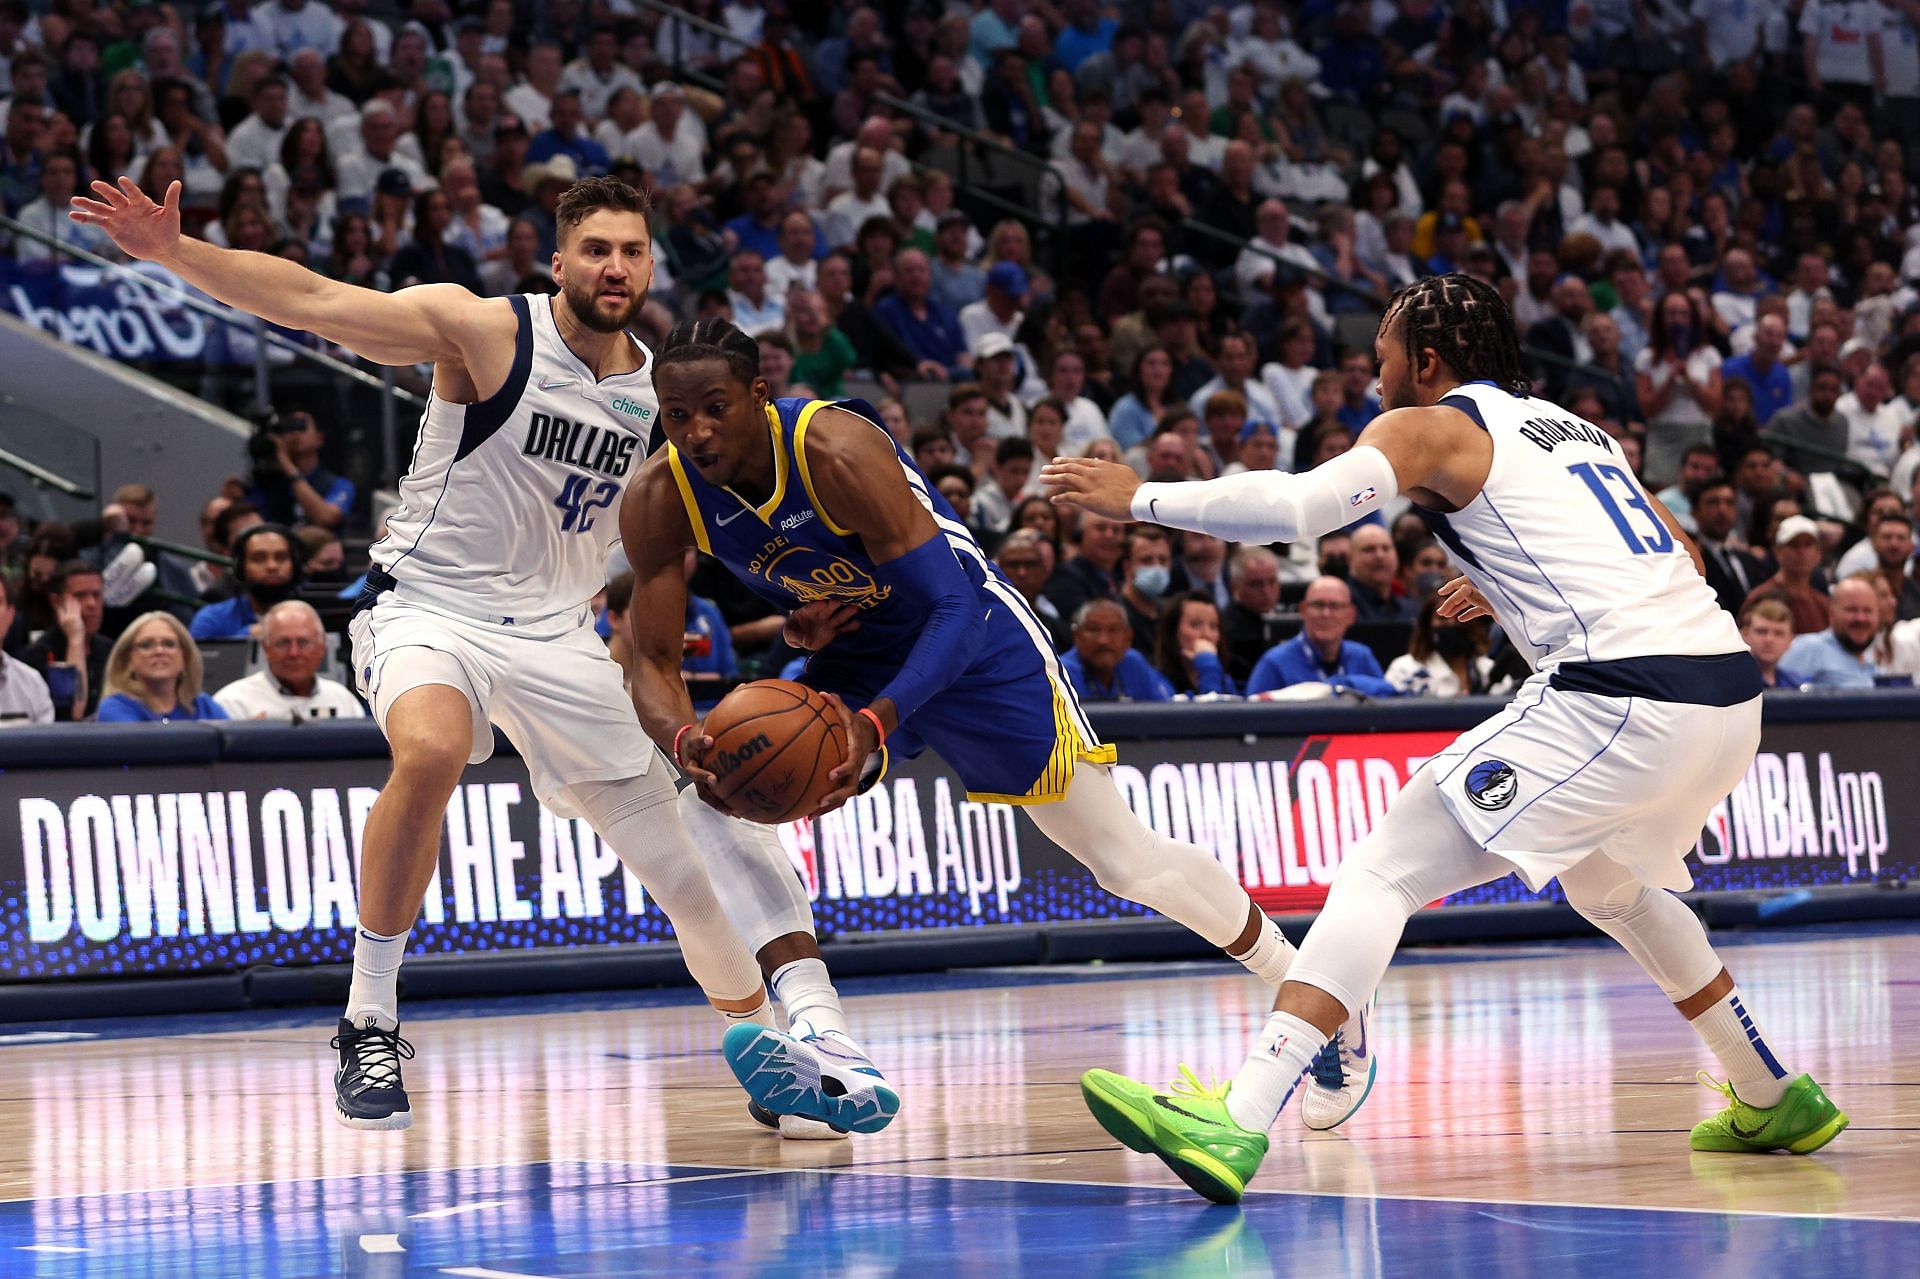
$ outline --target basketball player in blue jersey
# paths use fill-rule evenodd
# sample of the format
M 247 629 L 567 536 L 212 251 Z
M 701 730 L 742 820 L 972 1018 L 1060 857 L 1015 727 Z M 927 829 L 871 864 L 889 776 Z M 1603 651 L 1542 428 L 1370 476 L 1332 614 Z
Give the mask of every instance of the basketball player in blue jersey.
M 1207 1199 L 1236 1202 L 1268 1147 L 1267 1131 L 1317 1054 L 1382 978 L 1409 915 L 1425 904 L 1514 872 L 1534 891 L 1557 877 L 1570 905 L 1628 949 L 1695 1028 L 1728 1077 L 1708 1082 L 1731 1102 L 1691 1131 L 1693 1150 L 1813 1152 L 1835 1138 L 1848 1121 L 1808 1075 L 1788 1071 L 1767 1043 L 1697 917 L 1673 894 L 1692 885 L 1685 861 L 1712 807 L 1749 769 L 1761 736 L 1758 667 L 1702 576 L 1700 557 L 1665 507 L 1641 487 L 1608 434 L 1530 392 L 1511 315 L 1494 289 L 1456 273 L 1410 284 L 1389 302 L 1375 341 L 1384 410 L 1350 452 L 1304 475 L 1256 472 L 1203 483 L 1143 483 L 1127 467 L 1057 458 L 1042 473 L 1054 500 L 1114 518 L 1148 519 L 1241 542 L 1294 541 L 1339 529 L 1406 493 L 1466 574 L 1442 611 L 1495 616 L 1537 668 L 1505 711 L 1466 733 L 1412 777 L 1384 817 L 1341 867 L 1252 1052 L 1228 1086 L 1205 1087 L 1189 1072 L 1168 1093 L 1099 1069 L 1083 1077 L 1083 1094 L 1099 1122 L 1132 1150 L 1154 1153 Z
M 770 400 L 754 341 L 726 321 L 710 320 L 678 327 L 656 358 L 654 379 L 667 446 L 644 465 L 624 501 L 621 532 L 634 571 L 634 704 L 649 733 L 711 797 L 710 740 L 701 730 L 678 670 L 685 601 L 682 554 L 690 546 L 717 558 L 759 595 L 783 610 L 831 604 L 837 612 L 815 627 L 803 681 L 834 699 L 848 732 L 849 753 L 819 811 L 841 804 L 880 773 L 885 758 L 932 748 L 958 773 L 971 799 L 1026 805 L 1040 831 L 1089 867 L 1106 889 L 1177 920 L 1224 950 L 1271 986 L 1284 972 L 1293 949 L 1222 864 L 1198 847 L 1156 834 L 1137 820 L 1108 773 L 1114 749 L 1099 742 L 1058 665 L 1043 627 L 864 401 Z M 862 1060 L 838 1036 L 796 1024 L 789 1035 L 754 1026 L 729 1029 L 723 1048 L 743 1084 L 763 1108 L 820 1117 L 883 1104 L 861 1080 Z
M 434 363 L 433 389 L 388 534 L 373 548 L 368 587 L 350 627 L 356 678 L 391 746 L 395 766 L 365 824 L 352 985 L 337 1035 L 336 1116 L 349 1127 L 399 1130 L 412 1122 L 400 1064 L 413 1050 L 398 1034 L 397 972 L 437 862 L 442 818 L 464 767 L 490 756 L 495 725 L 519 748 L 539 801 L 562 816 L 584 816 L 670 916 L 690 972 L 729 1021 L 772 1024 L 772 1010 L 752 951 L 781 935 L 787 962 L 769 974 L 789 1014 L 842 1025 L 839 1002 L 812 942 L 810 909 L 798 878 L 770 829 L 718 816 L 690 794 L 676 804 L 676 784 L 631 712 L 618 667 L 594 634 L 588 601 L 601 587 L 619 516 L 618 501 L 647 451 L 655 413 L 650 352 L 626 330 L 645 300 L 653 266 L 645 196 L 604 178 L 578 183 L 561 197 L 553 274 L 562 294 L 482 299 L 455 285 L 427 285 L 385 294 L 337 283 L 280 258 L 225 249 L 180 235 L 177 181 L 157 205 L 127 178 L 73 201 L 73 218 L 103 228 L 129 256 L 157 262 L 221 301 L 285 327 L 310 331 L 381 364 Z M 828 1127 L 797 1119 L 783 1135 L 835 1136 Z

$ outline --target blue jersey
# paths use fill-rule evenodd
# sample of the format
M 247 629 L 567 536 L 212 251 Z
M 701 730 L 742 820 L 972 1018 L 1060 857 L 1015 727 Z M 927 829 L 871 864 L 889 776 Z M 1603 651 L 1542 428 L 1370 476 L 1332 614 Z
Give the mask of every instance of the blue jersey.
M 785 612 L 819 600 L 853 604 L 859 611 L 860 629 L 840 636 L 807 661 L 801 682 L 841 695 L 856 709 L 872 701 L 907 660 L 927 622 L 924 613 L 887 586 L 859 536 L 834 522 L 817 500 L 805 460 L 806 433 L 816 413 L 829 407 L 850 411 L 885 433 L 877 412 L 862 400 L 832 402 L 791 398 L 770 403 L 766 417 L 774 455 L 774 491 L 765 503 L 753 503 L 728 488 L 709 483 L 670 446 L 665 453 L 700 550 L 717 558 L 762 598 Z M 970 624 L 978 630 L 969 665 L 902 722 L 885 749 L 907 757 L 929 746 L 953 766 L 974 799 L 1022 803 L 1061 799 L 1078 761 L 1112 762 L 1113 749 L 1099 743 L 1057 661 L 1045 630 L 1015 589 L 1000 575 L 955 513 L 895 441 L 900 477 L 931 516 L 973 590 L 979 610 Z
M 839 402 L 784 397 L 767 405 L 767 420 L 774 452 L 775 486 L 766 503 L 756 505 L 727 488 L 711 484 L 669 447 L 668 459 L 700 549 L 718 559 L 757 594 L 785 613 L 819 600 L 852 604 L 859 609 L 860 629 L 834 641 L 836 654 L 906 655 L 924 623 L 924 616 L 877 581 L 874 562 L 858 536 L 834 524 L 817 503 L 804 455 L 805 437 L 813 416 L 821 409 L 838 408 L 858 414 L 884 433 L 877 411 L 861 399 Z M 895 455 L 911 487 L 948 535 L 958 561 L 979 595 L 982 615 L 998 602 L 987 587 L 998 576 L 951 506 L 933 488 L 908 455 L 894 442 Z

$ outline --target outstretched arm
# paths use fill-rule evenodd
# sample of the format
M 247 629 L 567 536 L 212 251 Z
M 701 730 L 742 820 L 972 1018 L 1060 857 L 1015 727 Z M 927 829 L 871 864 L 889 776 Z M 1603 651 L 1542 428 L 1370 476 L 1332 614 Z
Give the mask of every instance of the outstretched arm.
M 511 358 L 514 317 L 504 300 L 479 298 L 457 285 L 424 285 L 386 294 L 333 281 L 292 262 L 265 254 L 226 249 L 180 234 L 180 182 L 173 182 L 158 205 L 129 178 L 122 177 L 118 186 L 97 180 L 91 187 L 98 199 L 74 196 L 70 216 L 76 221 L 98 226 L 129 256 L 158 263 L 221 302 L 286 328 L 313 332 L 376 363 L 398 365 L 455 360 L 474 370 L 477 384 L 493 381 L 473 365 L 488 363 L 487 348 L 499 350 L 500 378 Z
M 1125 465 L 1070 458 L 1055 458 L 1041 473 L 1051 500 L 1116 519 L 1134 519 L 1213 534 L 1229 541 L 1266 543 L 1316 537 L 1348 525 L 1390 502 L 1398 493 L 1419 488 L 1461 507 L 1479 493 L 1492 459 L 1486 433 L 1453 408 L 1411 408 L 1386 412 L 1369 425 L 1355 448 L 1304 474 L 1260 470 L 1203 482 L 1144 483 Z

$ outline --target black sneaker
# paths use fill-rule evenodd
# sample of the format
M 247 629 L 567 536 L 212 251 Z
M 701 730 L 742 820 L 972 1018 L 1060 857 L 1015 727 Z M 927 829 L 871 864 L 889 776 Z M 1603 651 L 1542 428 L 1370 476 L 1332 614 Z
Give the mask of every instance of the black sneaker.
M 335 1074 L 336 1116 L 342 1124 L 357 1129 L 400 1130 L 411 1126 L 409 1102 L 402 1079 L 400 1062 L 415 1057 L 414 1047 L 394 1030 L 385 1030 L 372 1026 L 356 1028 L 343 1017 L 330 1046 L 340 1052 L 340 1065 Z
M 847 1137 L 847 1129 L 799 1115 L 779 1116 L 750 1098 L 748 1106 L 749 1117 L 757 1124 L 789 1140 L 838 1140 Z

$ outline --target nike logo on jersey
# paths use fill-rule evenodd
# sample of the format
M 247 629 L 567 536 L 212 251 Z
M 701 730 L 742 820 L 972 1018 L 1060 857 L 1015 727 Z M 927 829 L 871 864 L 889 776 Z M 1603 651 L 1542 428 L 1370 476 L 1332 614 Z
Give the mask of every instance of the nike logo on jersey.
M 576 386 L 574 379 L 557 379 L 549 381 L 543 377 L 538 381 L 537 390 L 546 391 Z
M 717 526 L 724 527 L 740 517 L 746 513 L 745 509 L 737 510 L 726 516 L 716 516 L 715 522 Z
M 616 478 L 624 477 L 630 469 L 639 441 L 638 437 L 615 428 L 534 412 L 522 449 L 525 456 L 557 461 Z

